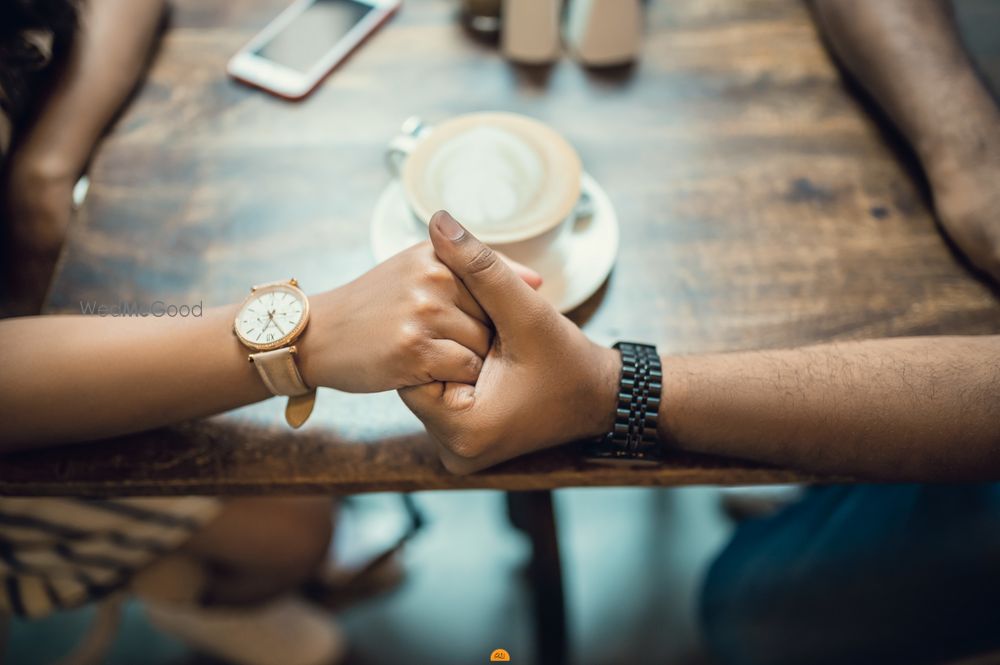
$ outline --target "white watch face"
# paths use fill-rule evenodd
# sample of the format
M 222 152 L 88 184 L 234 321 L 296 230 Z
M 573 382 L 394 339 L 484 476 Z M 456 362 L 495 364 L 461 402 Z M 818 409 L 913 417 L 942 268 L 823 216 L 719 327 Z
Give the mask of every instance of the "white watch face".
M 308 313 L 308 304 L 303 293 L 291 285 L 279 284 L 262 287 L 253 292 L 244 303 L 237 315 L 235 322 L 235 331 L 244 343 L 256 349 L 278 348 L 292 342 L 304 327 Z

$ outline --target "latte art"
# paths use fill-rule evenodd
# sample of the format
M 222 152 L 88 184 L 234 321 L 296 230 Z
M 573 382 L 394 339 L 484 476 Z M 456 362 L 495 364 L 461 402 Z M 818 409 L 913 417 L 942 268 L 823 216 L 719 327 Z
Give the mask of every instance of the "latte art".
M 518 215 L 533 206 L 546 182 L 546 170 L 544 160 L 535 147 L 521 137 L 500 127 L 481 126 L 471 128 L 443 143 L 427 164 L 424 181 L 425 191 L 441 201 L 439 207 L 446 209 L 476 232 L 480 230 L 501 230 L 516 224 Z
M 393 141 L 387 154 L 391 170 L 398 174 L 409 206 L 416 219 L 427 225 L 436 210 L 446 209 L 486 243 L 505 244 L 540 238 L 570 218 L 580 196 L 582 166 L 578 156 L 570 144 L 551 128 L 532 118 L 504 112 L 484 112 L 463 115 L 444 122 L 428 131 L 414 135 L 411 131 Z M 396 160 L 402 157 L 402 167 Z

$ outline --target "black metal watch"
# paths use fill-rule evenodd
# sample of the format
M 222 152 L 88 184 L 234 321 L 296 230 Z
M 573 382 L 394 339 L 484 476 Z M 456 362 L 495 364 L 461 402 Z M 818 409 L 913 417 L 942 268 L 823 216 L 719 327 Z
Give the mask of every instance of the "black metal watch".
M 612 347 L 621 353 L 622 367 L 619 383 L 615 420 L 612 430 L 587 448 L 588 457 L 603 461 L 642 462 L 659 462 L 664 458 L 664 452 L 657 435 L 657 426 L 663 378 L 662 366 L 655 346 L 629 342 L 618 342 Z

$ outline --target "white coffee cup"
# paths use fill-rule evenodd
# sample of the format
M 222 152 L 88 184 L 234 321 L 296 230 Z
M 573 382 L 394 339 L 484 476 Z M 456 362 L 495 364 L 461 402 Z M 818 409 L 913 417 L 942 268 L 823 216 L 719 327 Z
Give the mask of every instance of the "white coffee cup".
M 495 247 L 514 259 L 534 268 L 562 263 L 562 239 L 577 216 L 577 205 L 581 197 L 582 166 L 577 154 L 567 141 L 547 125 L 528 117 L 511 113 L 487 112 L 458 116 L 432 127 L 412 117 L 405 123 L 400 134 L 390 144 L 386 154 L 387 167 L 400 182 L 408 206 L 417 223 L 428 224 L 434 211 L 446 209 L 482 241 Z

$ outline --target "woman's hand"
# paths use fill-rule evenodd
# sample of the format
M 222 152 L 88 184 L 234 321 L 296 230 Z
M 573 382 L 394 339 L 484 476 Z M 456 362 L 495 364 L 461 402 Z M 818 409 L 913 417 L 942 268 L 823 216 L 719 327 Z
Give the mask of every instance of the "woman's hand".
M 0 260 L 5 267 L 3 278 L 10 298 L 8 315 L 36 314 L 40 309 L 72 215 L 72 194 L 75 180 L 71 175 L 46 171 L 34 162 L 20 154 L 11 156 L 4 188 L 2 216 L 6 219 L 4 256 Z
M 334 290 L 311 297 L 311 321 L 298 344 L 303 377 L 309 385 L 330 387 L 349 392 L 376 392 L 440 381 L 475 384 L 491 342 L 492 328 L 487 316 L 459 279 L 437 259 L 430 244 L 426 242 L 395 255 L 352 282 Z M 513 266 L 524 281 L 536 288 L 542 281 L 537 274 L 521 266 Z
M 10 298 L 6 315 L 38 313 L 72 215 L 72 191 L 109 124 L 120 111 L 143 72 L 158 35 L 166 7 L 166 0 L 93 0 L 78 3 L 79 22 L 69 47 L 66 61 L 48 65 L 55 71 L 52 80 L 31 101 L 34 106 L 30 124 L 20 130 L 7 167 L 7 182 L 3 183 L 6 207 L 0 217 L 9 220 L 3 241 L 10 256 L 0 258 L 0 266 L 6 264 L 6 275 L 0 274 Z

